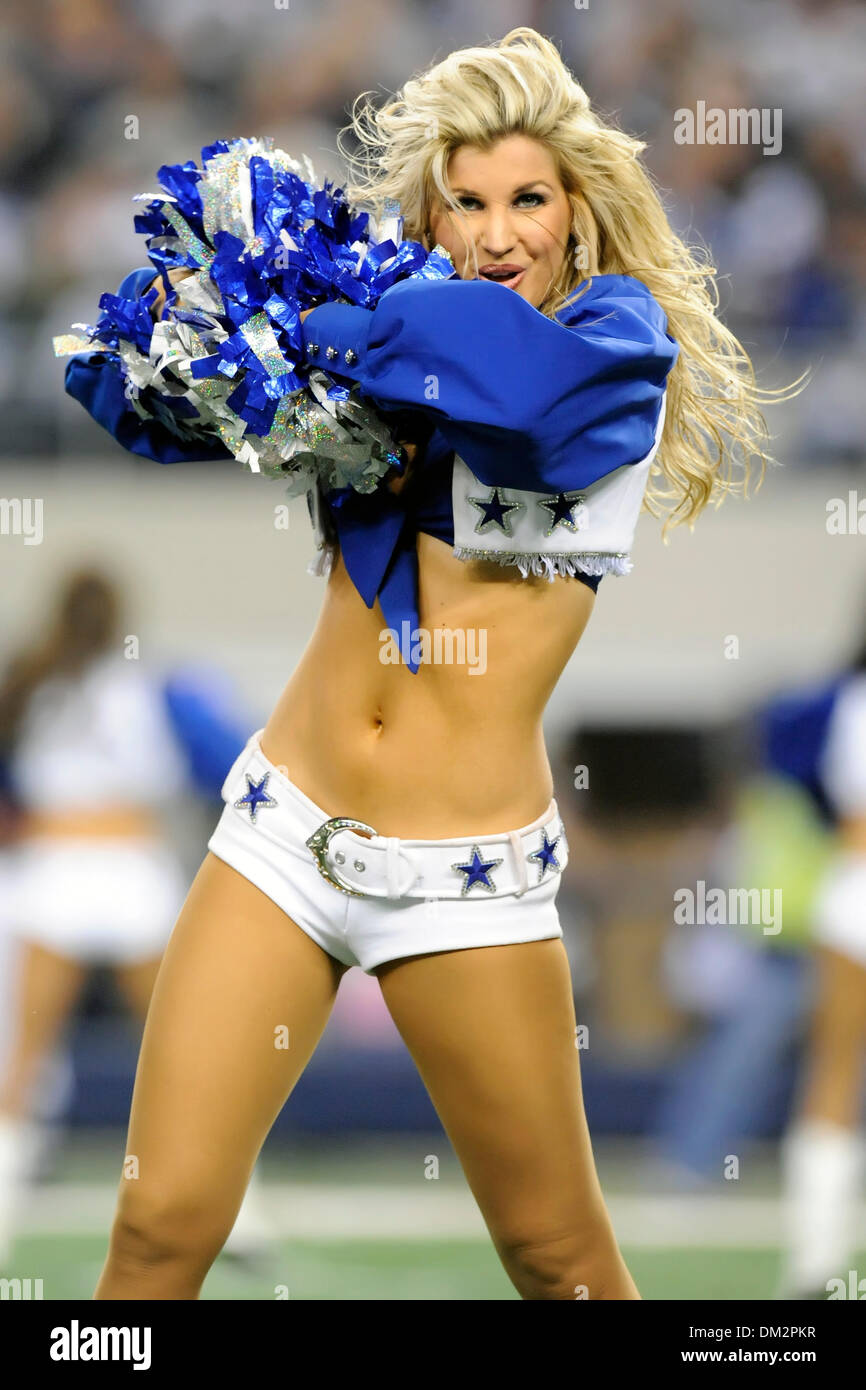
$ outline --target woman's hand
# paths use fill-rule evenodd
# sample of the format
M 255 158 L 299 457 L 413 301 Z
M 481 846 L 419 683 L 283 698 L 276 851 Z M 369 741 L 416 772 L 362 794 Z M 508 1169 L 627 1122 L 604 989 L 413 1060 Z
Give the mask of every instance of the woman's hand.
M 394 494 L 399 494 L 407 482 L 410 470 L 416 456 L 418 447 L 416 443 L 398 440 L 396 441 L 402 448 L 408 461 L 402 473 L 395 468 L 390 468 L 383 478 L 385 486 Z M 313 311 L 312 307 L 299 312 L 299 317 L 302 323 L 307 315 Z
M 166 297 L 160 277 L 158 275 L 144 293 L 149 293 L 152 288 L 157 288 L 157 299 L 149 309 L 153 318 L 157 322 L 162 316 L 162 311 L 164 307 Z M 168 278 L 172 285 L 195 273 L 191 268 L 180 267 L 168 270 Z
M 397 494 L 401 492 L 407 481 L 418 450 L 417 443 L 397 439 L 396 443 L 402 448 L 407 460 L 407 464 L 401 473 L 395 468 L 391 468 L 383 477 L 384 484 L 392 493 Z M 307 315 L 313 311 L 312 307 L 299 312 L 299 317 L 302 323 Z
M 385 485 L 394 495 L 399 495 L 408 480 L 411 469 L 416 457 L 418 446 L 415 442 L 405 442 L 397 440 L 407 458 L 408 462 L 402 473 L 398 473 L 395 468 L 390 469 L 384 476 Z

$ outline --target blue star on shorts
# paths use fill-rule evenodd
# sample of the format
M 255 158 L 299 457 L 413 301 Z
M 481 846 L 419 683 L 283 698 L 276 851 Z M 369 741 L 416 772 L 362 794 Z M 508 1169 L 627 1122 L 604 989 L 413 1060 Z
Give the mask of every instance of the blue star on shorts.
M 255 783 L 249 773 L 245 774 L 248 785 L 248 792 L 232 804 L 238 809 L 249 808 L 251 822 L 255 823 L 257 810 L 262 806 L 274 806 L 278 803 L 265 791 L 271 772 L 266 772 L 259 783 Z
M 538 882 L 540 882 L 548 868 L 558 871 L 561 867 L 555 856 L 555 850 L 562 836 L 558 836 L 552 841 L 548 840 L 546 830 L 542 828 L 542 844 L 540 849 L 528 855 L 527 858 L 531 860 L 537 860 L 540 872 Z
M 502 858 L 486 861 L 482 860 L 479 847 L 475 844 L 472 848 L 471 860 L 466 863 L 454 863 L 451 868 L 456 872 L 460 872 L 466 875 L 461 890 L 461 896 L 466 896 L 472 887 L 477 886 L 487 892 L 492 893 L 496 892 L 496 888 L 490 876 L 491 872 L 503 862 Z

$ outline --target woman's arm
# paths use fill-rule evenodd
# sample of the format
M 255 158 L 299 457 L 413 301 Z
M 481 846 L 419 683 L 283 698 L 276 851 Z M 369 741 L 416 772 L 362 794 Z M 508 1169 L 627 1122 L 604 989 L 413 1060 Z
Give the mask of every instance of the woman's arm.
M 332 302 L 302 315 L 307 360 L 356 384 L 383 409 L 413 408 L 431 414 L 442 434 L 483 483 L 538 491 L 569 490 L 588 485 L 621 465 L 639 462 L 652 450 L 666 379 L 680 349 L 666 331 L 666 315 L 644 285 L 630 276 L 596 276 L 578 300 L 568 303 L 555 320 L 546 317 L 515 292 L 486 281 L 403 280 L 387 290 L 373 311 Z
M 150 307 L 151 316 L 157 321 L 162 317 L 162 311 L 165 304 L 166 295 L 160 279 L 153 276 L 152 272 L 147 272 L 150 276 L 150 280 L 136 297 L 142 297 L 150 287 L 157 289 L 157 298 Z M 195 273 L 192 269 L 181 267 L 168 270 L 168 280 L 173 285 Z M 143 276 L 145 271 L 135 271 L 122 284 L 133 281 L 133 277 Z

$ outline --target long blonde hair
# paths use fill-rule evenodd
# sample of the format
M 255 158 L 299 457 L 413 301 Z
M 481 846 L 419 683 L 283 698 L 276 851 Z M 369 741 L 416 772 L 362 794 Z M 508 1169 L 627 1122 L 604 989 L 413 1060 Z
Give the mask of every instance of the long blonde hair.
M 398 202 L 405 235 L 431 246 L 428 230 L 430 208 L 437 197 L 461 221 L 462 213 L 447 184 L 448 159 L 462 144 L 488 149 L 507 134 L 522 133 L 543 143 L 553 155 L 572 210 L 572 230 L 562 270 L 539 307 L 550 318 L 592 275 L 623 274 L 642 280 L 664 310 L 681 353 L 669 376 L 665 426 L 643 504 L 654 517 L 666 516 L 664 527 L 693 522 L 710 500 L 718 506 L 729 491 L 747 493 L 754 457 L 760 462 L 759 488 L 768 463 L 777 463 L 767 451 L 770 435 L 760 405 L 798 395 L 808 371 L 789 387 L 770 391 L 757 386 L 753 365 L 743 346 L 718 318 L 717 271 L 704 247 L 687 246 L 672 230 L 653 180 L 639 158 L 647 144 L 602 121 L 551 41 L 524 25 L 494 44 L 460 49 L 406 82 L 394 98 L 379 107 L 372 92 L 359 94 L 338 144 L 350 170 L 345 192 L 352 202 L 381 216 L 390 200 Z M 347 149 L 343 136 L 354 131 L 358 148 Z

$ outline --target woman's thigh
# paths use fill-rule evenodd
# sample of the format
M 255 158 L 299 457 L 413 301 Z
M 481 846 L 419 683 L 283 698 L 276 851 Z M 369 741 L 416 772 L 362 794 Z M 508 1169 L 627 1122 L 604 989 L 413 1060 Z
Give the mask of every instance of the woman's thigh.
M 57 1041 L 74 1007 L 82 986 L 87 968 L 80 960 L 61 955 L 37 942 L 16 939 L 9 950 L 13 961 L 12 978 L 3 985 L 9 999 L 9 1045 L 0 1077 L 0 1110 L 18 1114 L 28 1111 L 32 1096 L 32 1088 L 40 1063 Z
M 160 956 L 116 964 L 113 971 L 116 982 L 124 1001 L 137 1019 L 143 1022 L 146 1016 L 162 957 Z
M 562 1248 L 564 1286 L 579 1283 L 581 1271 L 595 1260 L 617 1265 L 619 1258 L 599 1183 L 584 1112 L 570 971 L 561 939 L 429 954 L 388 963 L 376 971 L 387 1006 L 413 1058 L 457 1154 L 506 1269 L 523 1251 Z
M 866 969 L 863 964 L 836 950 L 822 945 L 816 951 L 817 987 L 806 1062 L 804 1112 L 813 1118 L 824 1118 L 847 1127 L 859 1126 L 862 1115 L 862 1088 L 866 1047 Z
M 218 1233 L 231 1227 L 262 1143 L 318 1042 L 331 1011 L 344 966 L 321 949 L 261 891 L 209 852 L 193 883 L 166 948 L 148 1010 L 134 1088 L 120 1211 L 156 1220 L 198 1213 Z

